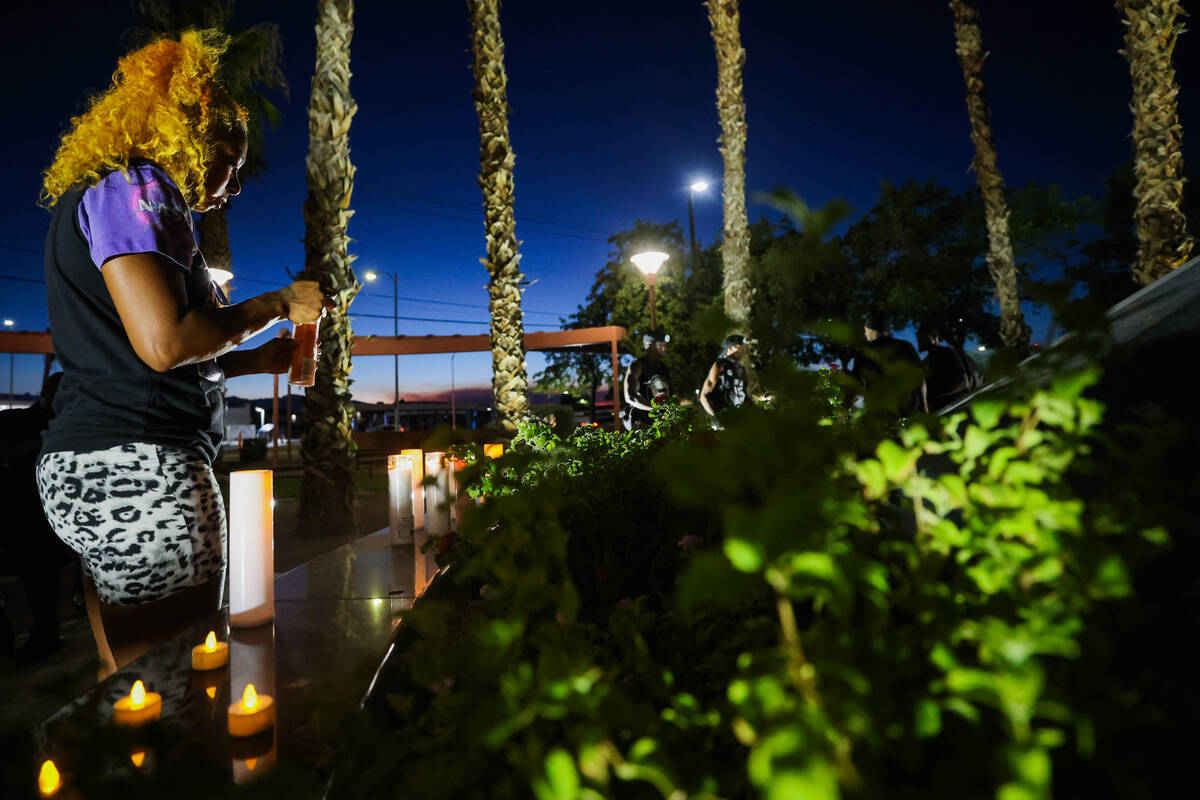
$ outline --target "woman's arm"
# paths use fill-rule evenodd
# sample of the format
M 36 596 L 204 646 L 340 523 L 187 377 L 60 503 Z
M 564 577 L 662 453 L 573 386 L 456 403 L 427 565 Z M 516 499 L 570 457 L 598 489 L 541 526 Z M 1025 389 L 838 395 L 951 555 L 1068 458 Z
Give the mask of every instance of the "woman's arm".
M 327 302 L 315 281 L 298 281 L 287 287 L 226 307 L 188 308 L 183 272 L 163 256 L 155 253 L 140 253 L 114 257 L 103 264 L 102 274 L 134 350 L 147 365 L 159 372 L 221 356 L 275 322 L 285 319 L 298 323 L 313 323 L 321 316 Z

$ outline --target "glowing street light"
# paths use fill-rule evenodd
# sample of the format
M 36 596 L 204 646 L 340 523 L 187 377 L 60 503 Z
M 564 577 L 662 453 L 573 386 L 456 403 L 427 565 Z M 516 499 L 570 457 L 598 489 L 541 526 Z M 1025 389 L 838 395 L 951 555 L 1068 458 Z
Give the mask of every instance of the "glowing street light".
M 15 357 L 14 353 L 10 352 L 10 382 L 9 401 L 8 408 L 14 408 L 14 369 Z M 9 328 L 15 326 L 15 320 L 8 318 L 3 318 L 3 326 Z
M 393 414 L 393 431 L 400 431 L 399 418 L 398 375 L 398 354 L 394 354 L 394 391 Z M 398 338 L 398 279 L 395 273 L 381 272 L 393 281 L 394 317 L 394 336 Z M 365 279 L 369 282 L 377 281 L 381 273 L 374 270 L 367 270 L 364 275 Z
M 648 284 L 651 325 L 651 330 L 656 329 L 655 290 L 656 275 L 664 262 L 670 258 L 668 254 L 657 251 L 642 251 L 631 256 L 631 260 L 634 264 L 644 275 Z

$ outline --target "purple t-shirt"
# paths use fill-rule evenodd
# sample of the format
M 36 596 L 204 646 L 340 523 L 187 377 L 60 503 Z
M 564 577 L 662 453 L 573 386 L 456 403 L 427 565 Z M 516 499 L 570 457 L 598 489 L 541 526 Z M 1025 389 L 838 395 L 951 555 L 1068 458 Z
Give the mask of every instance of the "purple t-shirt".
M 159 166 L 147 162 L 129 166 L 128 177 L 118 171 L 110 173 L 85 192 L 78 207 L 79 228 L 87 242 L 93 263 L 100 269 L 107 260 L 117 256 L 150 252 L 162 254 L 177 264 L 186 272 L 190 272 L 198 250 L 195 238 L 191 213 L 179 188 Z

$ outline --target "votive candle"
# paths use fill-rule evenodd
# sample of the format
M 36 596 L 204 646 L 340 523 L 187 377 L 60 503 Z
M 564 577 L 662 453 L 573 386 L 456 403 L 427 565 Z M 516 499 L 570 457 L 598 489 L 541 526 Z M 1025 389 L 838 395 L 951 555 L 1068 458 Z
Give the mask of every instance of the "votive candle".
M 132 688 L 130 695 L 117 700 L 114 706 L 113 720 L 119 725 L 134 726 L 157 720 L 161 717 L 162 703 L 162 697 L 159 693 L 145 691 L 144 685 L 141 680 L 136 680 Z
M 228 711 L 228 719 L 229 735 L 236 737 L 249 737 L 271 728 L 275 723 L 275 711 L 273 698 L 269 695 L 258 695 L 252 684 L 247 684 L 241 699 L 230 705 Z
M 193 647 L 192 652 L 192 669 L 201 671 L 217 669 L 228 663 L 229 655 L 228 643 L 216 640 L 215 631 L 210 631 L 204 644 Z

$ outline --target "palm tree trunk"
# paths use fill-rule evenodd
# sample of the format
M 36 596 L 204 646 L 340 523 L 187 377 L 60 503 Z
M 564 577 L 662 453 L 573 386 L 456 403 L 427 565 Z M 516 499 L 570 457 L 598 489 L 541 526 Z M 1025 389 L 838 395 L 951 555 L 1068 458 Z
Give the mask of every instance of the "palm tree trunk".
M 1185 29 L 1180 18 L 1186 14 L 1177 0 L 1117 0 L 1116 8 L 1125 14 L 1126 35 L 1123 53 L 1129 62 L 1132 80 L 1133 133 L 1136 207 L 1134 219 L 1140 246 L 1132 272 L 1139 283 L 1147 285 L 1188 261 L 1195 240 L 1187 234 L 1185 215 L 1181 209 L 1183 186 L 1182 130 L 1178 114 L 1178 88 L 1172 57 L 1178 36 Z
M 514 154 L 509 141 L 506 90 L 507 78 L 503 62 L 503 42 L 499 21 L 499 0 L 467 0 L 471 21 L 475 87 L 473 98 L 478 116 L 481 142 L 479 185 L 482 190 L 485 216 L 486 258 L 481 259 L 489 274 L 490 337 L 493 356 L 493 394 L 499 422 L 506 430 L 515 431 L 518 424 L 528 416 L 529 408 L 521 300 L 523 276 L 519 268 L 519 243 L 515 235 L 513 183 Z
M 347 228 L 355 168 L 350 161 L 348 131 L 357 107 L 348 89 L 351 75 L 349 49 L 353 28 L 353 0 L 319 0 L 316 29 L 317 53 L 309 110 L 310 145 L 306 163 L 308 194 L 303 210 L 305 223 L 305 267 L 300 277 L 318 281 L 335 297 L 335 308 L 322 322 L 320 332 L 321 353 L 314 387 L 307 389 L 305 403 L 306 430 L 302 443 L 303 474 L 300 508 L 300 529 L 307 534 L 353 532 L 354 464 L 353 420 L 355 415 L 350 389 L 352 333 L 347 310 L 360 287 L 350 266 L 355 257 L 349 254 Z
M 722 250 L 725 315 L 733 322 L 733 332 L 743 335 L 749 344 L 751 336 L 751 316 L 754 292 L 752 287 L 749 245 L 750 238 L 745 196 L 745 156 L 747 132 L 743 91 L 743 68 L 746 56 L 739 37 L 740 14 L 738 0 L 707 0 L 706 5 L 715 45 L 718 77 L 716 94 L 721 134 L 718 140 L 724 163 L 723 194 L 723 214 L 724 220 Z
M 230 245 L 226 212 L 228 208 L 216 208 L 200 215 L 198 226 L 205 262 L 210 267 L 228 270 L 232 272 L 232 255 Z
M 1017 271 L 1009 234 L 1009 215 L 990 122 L 982 71 L 986 54 L 983 49 L 977 10 L 969 0 L 951 0 L 949 6 L 953 14 L 958 55 L 965 79 L 968 111 L 975 154 L 972 166 L 975 172 L 984 205 L 989 244 L 987 263 L 996 286 L 1000 307 L 1000 336 L 1006 347 L 1024 348 L 1028 346 L 1031 332 L 1021 312 Z

